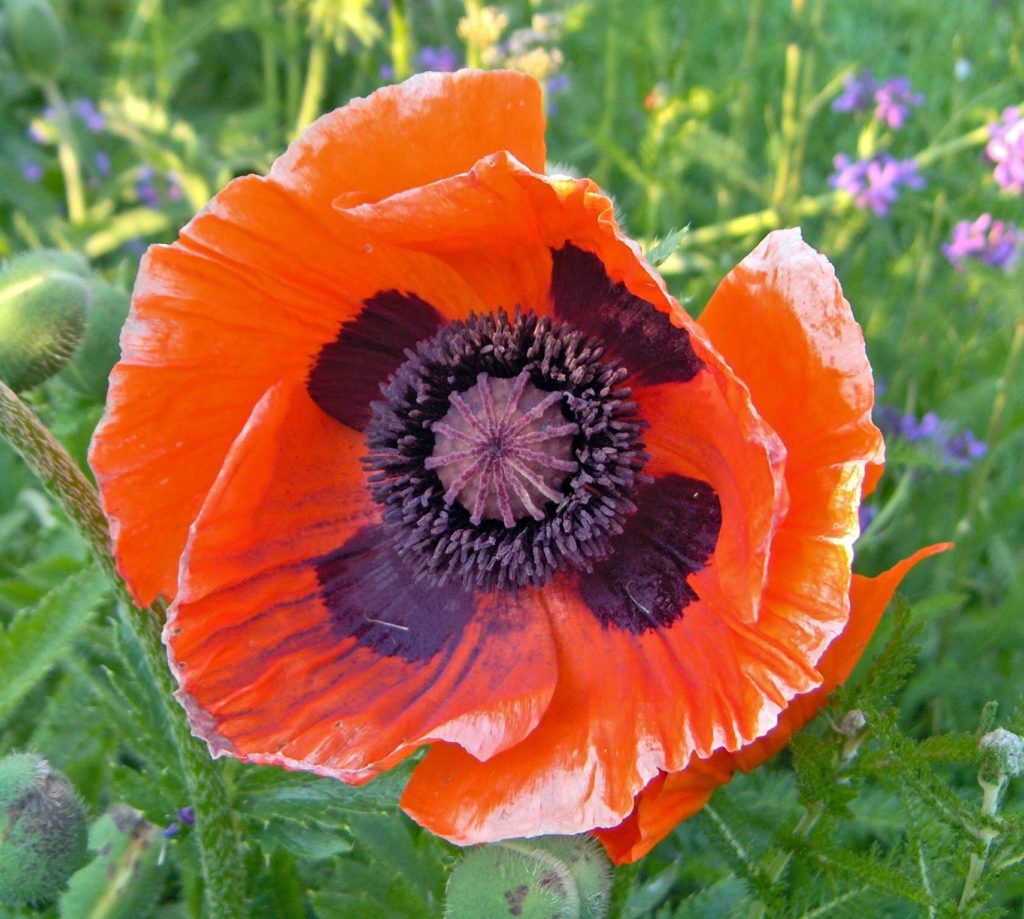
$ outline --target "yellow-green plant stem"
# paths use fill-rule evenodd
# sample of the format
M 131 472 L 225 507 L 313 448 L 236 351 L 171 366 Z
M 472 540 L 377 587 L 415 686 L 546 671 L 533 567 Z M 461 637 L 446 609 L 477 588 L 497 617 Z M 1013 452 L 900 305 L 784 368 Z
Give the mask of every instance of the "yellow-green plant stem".
M 7 386 L 0 381 L 0 437 L 12 446 L 66 513 L 91 548 L 98 563 L 114 583 L 131 614 L 124 619 L 134 630 L 153 680 L 165 705 L 189 799 L 195 809 L 195 833 L 205 885 L 205 915 L 211 919 L 244 919 L 248 914 L 244 893 L 244 871 L 241 842 L 233 816 L 227 804 L 226 788 L 219 769 L 198 740 L 192 737 L 181 708 L 173 700 L 174 683 L 160 638 L 165 609 L 161 602 L 143 610 L 137 609 L 118 575 L 110 552 L 107 524 L 93 488 L 81 470 L 33 412 Z
M 987 824 L 995 819 L 998 813 L 999 797 L 1007 781 L 1005 775 L 998 783 L 982 782 L 983 793 L 980 813 L 987 823 L 974 831 L 982 844 L 983 850 L 981 854 L 971 853 L 968 872 L 958 905 L 958 913 L 963 913 L 973 898 L 979 882 L 983 874 L 992 845 L 998 835 L 998 831 Z
M 68 107 L 56 83 L 52 81 L 45 85 L 44 90 L 47 101 L 53 112 L 57 134 L 58 150 L 58 159 L 64 179 L 65 193 L 69 222 L 77 227 L 84 222 L 86 215 L 86 203 L 80 163 L 75 145 Z
M 293 129 L 293 137 L 297 137 L 307 125 L 314 120 L 319 112 L 324 92 L 326 87 L 329 55 L 329 41 L 324 35 L 317 33 L 313 38 L 307 63 L 306 76 L 303 87 L 301 100 Z
M 466 44 L 466 59 L 467 67 L 472 68 L 482 68 L 483 64 L 482 53 L 482 49 L 475 41 L 467 39 Z M 465 0 L 465 15 L 468 20 L 474 20 L 478 19 L 482 8 L 481 0 Z
M 800 73 L 802 50 L 798 44 L 794 42 L 787 45 L 785 52 L 785 71 L 779 137 L 779 151 L 778 162 L 771 199 L 773 208 L 780 209 L 791 186 L 791 173 L 794 163 L 796 141 L 799 125 L 798 116 Z
M 409 26 L 406 0 L 393 0 L 389 13 L 389 20 L 391 36 L 390 45 L 390 55 L 396 81 L 402 81 L 412 75 L 412 54 L 411 31 Z

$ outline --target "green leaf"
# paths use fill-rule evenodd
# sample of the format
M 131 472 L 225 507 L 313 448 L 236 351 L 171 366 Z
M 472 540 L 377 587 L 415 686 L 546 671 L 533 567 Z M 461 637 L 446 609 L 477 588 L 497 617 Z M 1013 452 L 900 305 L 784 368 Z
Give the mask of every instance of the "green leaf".
M 659 267 L 673 255 L 679 247 L 683 238 L 689 231 L 689 226 L 677 229 L 672 229 L 661 239 L 654 240 L 645 252 L 645 257 L 654 267 Z
M 741 906 L 746 902 L 746 890 L 742 882 L 735 875 L 730 875 L 683 900 L 672 915 L 672 919 L 727 919 L 742 914 Z
M 109 589 L 109 582 L 98 568 L 90 567 L 80 571 L 49 592 L 33 606 L 23 610 L 16 616 L 7 630 L 0 635 L 0 719 L 5 718 L 57 661 L 97 607 Z
M 383 774 L 364 786 L 349 786 L 339 780 L 269 767 L 247 767 L 237 782 L 235 803 L 238 810 L 251 819 L 268 821 L 277 819 L 296 822 L 309 821 L 326 825 L 347 826 L 352 814 L 377 814 L 394 809 L 411 771 L 411 767 L 400 766 Z

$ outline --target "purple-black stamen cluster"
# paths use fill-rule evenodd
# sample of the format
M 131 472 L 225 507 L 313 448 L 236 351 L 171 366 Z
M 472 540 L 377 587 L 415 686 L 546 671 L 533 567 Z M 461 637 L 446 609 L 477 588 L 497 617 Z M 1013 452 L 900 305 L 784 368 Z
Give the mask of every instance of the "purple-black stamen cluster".
M 450 323 L 419 344 L 382 388 L 382 399 L 374 403 L 367 432 L 369 480 L 374 498 L 383 508 L 383 519 L 393 534 L 394 546 L 415 574 L 438 584 L 461 582 L 467 589 L 506 589 L 546 583 L 555 571 L 568 567 L 587 571 L 608 553 L 610 539 L 622 531 L 625 518 L 636 510 L 633 499 L 646 458 L 641 437 L 644 427 L 625 381 L 628 371 L 617 361 L 604 359 L 604 345 L 567 325 L 554 326 L 548 318 L 499 312 Z M 444 485 L 436 472 L 435 433 L 461 395 L 480 385 L 481 373 L 491 380 L 515 380 L 525 374 L 528 385 L 541 393 L 561 393 L 560 407 L 565 430 L 573 432 L 561 488 L 543 503 L 542 514 L 525 513 L 513 522 L 472 513 Z

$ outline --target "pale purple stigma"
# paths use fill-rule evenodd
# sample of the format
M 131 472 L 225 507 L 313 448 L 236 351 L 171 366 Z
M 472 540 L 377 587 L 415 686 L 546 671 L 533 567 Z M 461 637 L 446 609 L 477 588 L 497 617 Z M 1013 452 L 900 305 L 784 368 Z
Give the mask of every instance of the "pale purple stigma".
M 563 500 L 562 484 L 579 466 L 572 456 L 572 439 L 580 428 L 565 418 L 561 408 L 563 392 L 546 392 L 533 385 L 526 371 L 513 378 L 497 378 L 483 372 L 478 374 L 476 385 L 463 392 L 451 392 L 448 412 L 432 426 L 436 445 L 424 465 L 435 471 L 445 488 L 444 501 L 450 505 L 457 500 L 469 513 L 473 526 L 485 519 L 501 520 L 506 527 L 513 527 L 518 520 L 528 516 L 539 521 L 545 518 L 544 504 Z

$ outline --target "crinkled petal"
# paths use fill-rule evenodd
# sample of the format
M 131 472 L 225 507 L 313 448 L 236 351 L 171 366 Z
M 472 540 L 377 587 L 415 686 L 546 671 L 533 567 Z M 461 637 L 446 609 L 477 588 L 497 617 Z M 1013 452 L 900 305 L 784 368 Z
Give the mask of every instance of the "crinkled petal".
M 847 679 L 860 659 L 891 597 L 910 569 L 923 559 L 951 548 L 952 544 L 944 543 L 923 548 L 875 578 L 854 575 L 851 592 L 851 616 L 849 626 L 829 647 L 819 663 L 823 681 L 818 689 L 795 698 L 783 712 L 776 726 L 762 738 L 734 753 L 720 751 L 707 759 L 694 758 L 681 772 L 659 775 L 637 796 L 634 809 L 619 826 L 595 832 L 616 864 L 635 861 L 644 856 L 680 822 L 700 810 L 717 787 L 728 782 L 737 768 L 750 772 L 784 747 L 794 733 L 806 725 L 827 701 L 828 694 Z
M 266 393 L 231 450 L 191 532 L 165 634 L 182 701 L 195 731 L 217 755 L 228 753 L 243 760 L 304 769 L 354 782 L 365 781 L 432 739 L 455 742 L 479 756 L 490 756 L 529 735 L 548 704 L 556 677 L 550 631 L 541 611 L 509 596 L 476 597 L 458 588 L 437 588 L 411 578 L 393 551 L 365 485 L 362 436 L 317 409 L 301 384 L 280 383 Z
M 545 122 L 540 86 L 534 79 L 517 72 L 461 70 L 455 73 L 422 73 L 398 85 L 381 88 L 365 98 L 358 98 L 316 120 L 274 165 L 270 176 L 305 202 L 315 214 L 328 214 L 335 198 L 342 196 L 351 204 L 375 200 L 470 170 L 476 160 L 504 149 L 539 173 L 545 164 Z
M 293 195 L 269 180 L 252 176 L 235 180 L 183 229 L 177 244 L 151 247 L 141 265 L 130 314 L 121 337 L 122 359 L 112 372 L 106 415 L 95 433 L 90 455 L 111 529 L 119 570 L 139 603 L 149 603 L 160 593 L 173 598 L 178 562 L 188 530 L 230 447 L 262 393 L 279 380 L 306 377 L 324 349 L 354 323 L 364 325 L 369 302 L 388 292 L 410 299 L 410 291 L 437 311 L 437 320 L 463 317 L 485 306 L 452 269 L 427 255 L 356 245 L 317 220 Z M 379 384 L 404 359 L 403 350 L 415 343 L 424 323 L 401 321 L 405 307 L 400 304 L 371 332 L 388 331 L 386 341 L 378 334 L 348 360 L 387 349 L 393 357 L 353 375 L 362 388 L 346 387 L 346 398 L 353 409 L 358 395 L 363 415 Z

